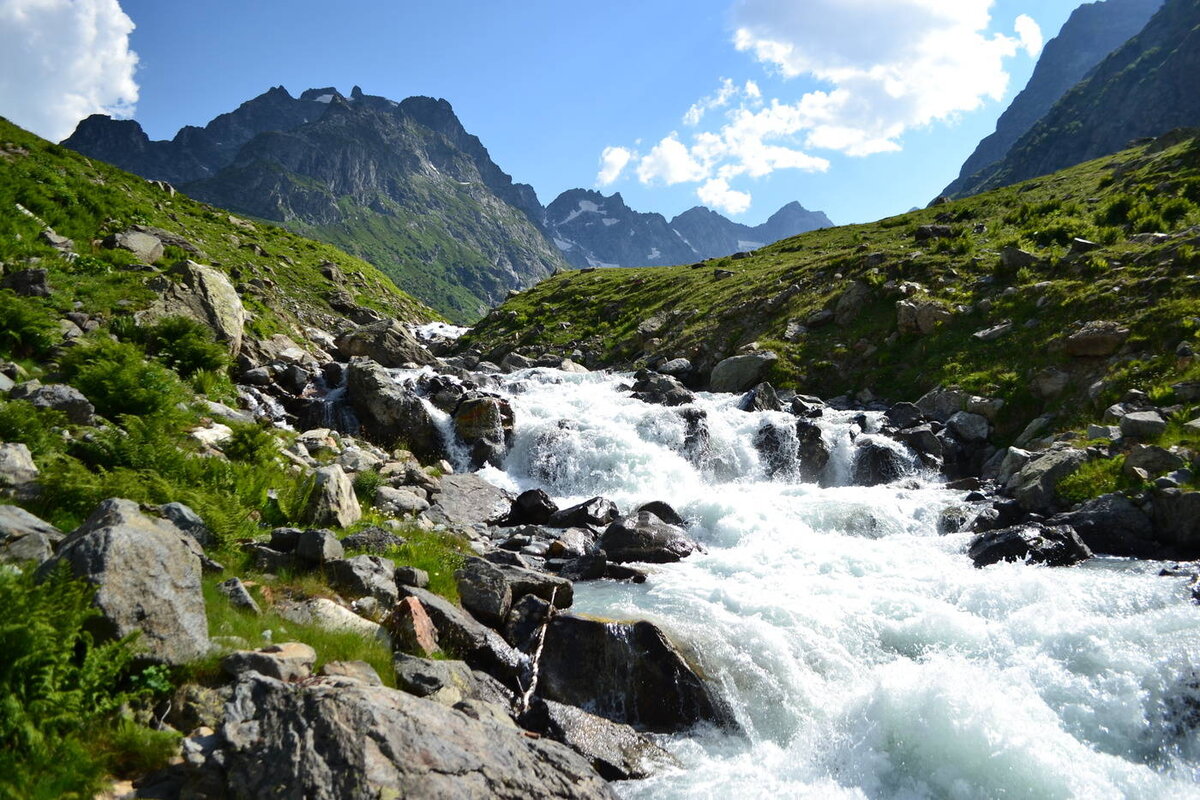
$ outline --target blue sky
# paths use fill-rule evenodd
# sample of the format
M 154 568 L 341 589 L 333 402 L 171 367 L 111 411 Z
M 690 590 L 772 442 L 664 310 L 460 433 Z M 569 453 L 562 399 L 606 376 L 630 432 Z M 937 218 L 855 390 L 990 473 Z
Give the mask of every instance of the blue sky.
M 329 85 L 397 98 L 418 94 L 445 97 L 505 171 L 534 186 L 544 204 L 566 189 L 580 186 L 620 192 L 633 208 L 673 215 L 703 202 L 752 225 L 791 199 L 827 212 L 837 224 L 871 220 L 923 205 L 946 184 L 1031 73 L 1040 41 L 1054 36 L 1078 0 L 651 0 L 601 3 L 375 0 L 262 2 L 130 0 L 0 0 L 0 113 L 50 138 L 73 129 L 72 121 L 101 108 L 134 115 L 153 138 L 170 138 L 182 124 L 200 124 L 277 84 L 297 95 L 304 89 Z

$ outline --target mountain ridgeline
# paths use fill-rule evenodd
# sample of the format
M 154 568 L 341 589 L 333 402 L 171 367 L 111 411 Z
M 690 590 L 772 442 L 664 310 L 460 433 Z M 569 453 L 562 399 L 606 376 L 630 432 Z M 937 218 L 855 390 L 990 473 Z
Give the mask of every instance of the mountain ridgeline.
M 1048 45 L 1029 86 L 1002 118 L 996 134 L 985 141 L 964 167 L 961 176 L 945 192 L 952 196 L 964 196 L 1026 180 L 1122 150 L 1134 139 L 1156 137 L 1176 128 L 1200 125 L 1200 98 L 1194 90 L 1200 69 L 1200 4 L 1194 0 L 1166 0 L 1142 28 L 1100 60 L 1085 76 L 1054 100 L 1036 121 L 1031 121 L 1032 111 L 1041 109 L 1057 87 L 1065 85 L 1080 68 L 1083 53 L 1092 56 L 1106 49 L 1156 3 L 1110 0 L 1077 10 L 1058 38 Z M 996 155 L 1007 140 L 1013 141 L 1002 155 Z
M 356 86 L 348 98 L 333 88 L 309 89 L 296 98 L 277 86 L 201 127 L 187 126 L 170 141 L 151 141 L 137 122 L 94 115 L 83 121 L 63 145 L 151 179 L 168 181 L 194 197 L 237 212 L 272 221 L 336 245 L 375 264 L 396 283 L 455 321 L 472 322 L 515 289 L 523 289 L 566 266 L 633 266 L 679 264 L 728 255 L 831 224 L 825 216 L 792 202 L 757 228 L 737 224 L 705 208 L 692 209 L 668 223 L 661 215 L 638 213 L 626 207 L 619 194 L 608 197 L 584 190 L 569 190 L 544 209 L 532 187 L 517 183 L 494 162 L 480 140 L 466 131 L 448 102 L 420 96 L 397 101 L 365 94 Z

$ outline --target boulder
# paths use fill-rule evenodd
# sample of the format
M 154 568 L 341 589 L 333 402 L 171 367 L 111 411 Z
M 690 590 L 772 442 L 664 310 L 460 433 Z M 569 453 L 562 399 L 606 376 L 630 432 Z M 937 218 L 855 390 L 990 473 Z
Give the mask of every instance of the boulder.
M 440 483 L 440 492 L 425 515 L 437 522 L 454 526 L 470 526 L 489 523 L 501 519 L 511 507 L 511 495 L 474 474 L 467 473 L 442 476 Z
M 922 415 L 926 418 L 945 423 L 957 412 L 965 410 L 970 398 L 968 393 L 956 388 L 938 388 L 927 393 L 914 403 Z
M 759 455 L 765 476 L 770 479 L 774 479 L 781 475 L 788 477 L 793 473 L 796 463 L 797 442 L 790 427 L 771 419 L 763 419 L 754 435 L 753 444 Z
M 191 317 L 211 328 L 217 339 L 227 344 L 232 356 L 236 356 L 241 350 L 244 326 L 247 320 L 247 314 L 238 294 L 227 276 L 215 268 L 198 264 L 189 260 L 172 267 L 170 278 L 163 277 L 152 280 L 149 286 L 160 294 L 145 314 L 150 319 L 179 315 Z
M 464 660 L 475 669 L 483 670 L 506 682 L 515 682 L 517 676 L 523 674 L 528 661 L 526 657 L 512 648 L 499 634 L 479 622 L 443 598 L 425 589 L 409 586 L 400 586 L 401 597 L 413 597 L 419 600 L 438 631 L 440 647 L 451 655 Z
M 657 366 L 656 371 L 662 374 L 678 378 L 689 375 L 692 371 L 693 367 L 692 363 L 687 358 L 675 358 L 662 363 Z
M 389 633 L 384 627 L 359 615 L 327 598 L 315 598 L 300 602 L 277 602 L 273 608 L 283 618 L 298 624 L 315 625 L 328 630 L 349 632 L 366 639 L 374 639 L 387 646 L 392 647 L 392 641 Z
M 39 472 L 33 460 L 32 455 L 25 443 L 0 443 L 0 489 L 16 487 L 31 483 L 37 479 Z
M 663 501 L 656 500 L 645 503 L 640 506 L 635 510 L 638 512 L 649 512 L 668 524 L 682 527 L 686 525 L 686 520 L 669 504 Z
M 743 411 L 750 412 L 773 411 L 782 411 L 783 407 L 778 395 L 770 383 L 764 382 L 754 387 L 741 398 L 738 403 L 738 408 Z
M 1172 548 L 1178 553 L 1177 557 L 1193 559 L 1200 558 L 1200 492 L 1172 488 L 1154 492 L 1153 501 L 1153 514 L 1157 538 L 1162 544 Z
M 1155 556 L 1161 548 L 1154 538 L 1154 527 L 1149 516 L 1127 498 L 1118 494 L 1107 494 L 1086 502 L 1077 509 L 1051 517 L 1046 524 L 1053 526 L 1068 525 L 1093 552 L 1117 556 L 1146 558 Z
M 1075 531 L 1066 526 L 1046 526 L 1038 524 L 1026 524 L 982 533 L 971 542 L 968 554 L 976 567 L 982 567 L 1002 561 L 1022 561 L 1050 566 L 1069 566 L 1092 557 L 1092 552 Z
M 261 609 L 242 581 L 237 577 L 233 577 L 217 585 L 218 590 L 227 598 L 232 606 L 249 612 L 256 615 L 261 614 Z
M 1003 248 L 1000 255 L 1001 266 L 1007 270 L 1012 271 L 1035 266 L 1041 262 L 1036 255 L 1011 245 Z
M 727 723 L 730 717 L 658 627 L 648 622 L 608 623 L 570 615 L 556 615 L 547 627 L 539 673 L 538 695 L 546 699 L 584 708 L 604 718 L 646 730 L 665 733 L 683 730 L 701 722 Z
M 25 399 L 37 408 L 50 409 L 64 413 L 71 424 L 82 425 L 91 425 L 94 421 L 94 406 L 77 388 L 63 384 L 51 384 L 32 386 L 23 383 L 14 390 L 13 399 Z
M 948 419 L 947 425 L 957 438 L 965 442 L 973 444 L 979 444 L 987 441 L 990 430 L 990 425 L 986 417 L 964 411 L 958 411 Z
M 402 692 L 341 677 L 316 678 L 297 686 L 250 672 L 235 687 L 218 733 L 207 748 L 193 748 L 194 782 L 209 781 L 215 790 L 190 789 L 188 796 L 223 796 L 231 800 L 247 800 L 276 795 L 286 786 L 286 795 L 309 800 L 342 800 L 346 798 L 492 798 L 503 800 L 546 800 L 550 798 L 613 799 L 613 793 L 585 759 L 556 741 L 527 738 L 520 731 L 475 719 L 443 705 Z
M 51 288 L 48 283 L 48 272 L 45 268 L 19 270 L 0 276 L 0 289 L 9 289 L 19 296 L 30 297 L 50 297 L 52 292 Z
M 111 498 L 100 504 L 87 520 L 61 543 L 55 556 L 43 565 L 41 574 L 46 575 L 60 563 L 66 563 L 73 574 L 96 587 L 94 603 L 102 615 L 95 620 L 95 632 L 101 640 L 118 638 L 140 631 L 138 643 L 148 658 L 167 664 L 183 664 L 203 656 L 209 651 L 208 626 L 202 589 L 200 559 L 183 540 L 188 537 L 170 523 L 143 514 L 135 502 Z
M 303 518 L 309 525 L 331 525 L 344 528 L 348 527 L 361 519 L 362 511 L 351 481 L 341 467 L 337 464 L 319 468 L 315 472 L 315 485 L 310 496 Z
M 400 517 L 418 514 L 430 508 L 430 504 L 422 491 L 411 487 L 402 487 L 380 486 L 376 491 L 373 503 L 375 508 L 386 515 Z
M 950 320 L 952 316 L 951 312 L 939 304 L 931 300 L 899 300 L 896 304 L 898 330 L 903 334 L 913 334 L 928 335 L 934 332 L 939 325 Z
M 587 759 L 594 769 L 608 781 L 643 779 L 664 768 L 682 766 L 672 755 L 629 726 L 600 717 L 578 708 L 551 701 L 538 700 L 520 720 L 525 727 L 566 745 Z
M 547 523 L 551 527 L 560 528 L 583 527 L 592 527 L 599 528 L 607 525 L 619 516 L 619 512 L 614 502 L 602 497 L 595 497 L 574 506 L 554 512 Z
M 157 510 L 159 514 L 194 539 L 203 547 L 209 547 L 216 544 L 216 539 L 201 517 L 189 507 L 179 502 L 172 502 L 158 506 Z
M 493 628 L 502 626 L 511 608 L 513 597 L 509 584 L 499 567 L 483 559 L 471 557 L 465 560 L 463 566 L 454 573 L 461 602 L 464 608 L 477 619 Z
M 853 480 L 855 485 L 872 486 L 890 483 L 902 477 L 910 471 L 911 465 L 909 460 L 905 455 L 873 438 L 860 437 L 855 446 L 853 466 Z
M 1085 324 L 1077 331 L 1067 336 L 1062 342 L 1064 354 L 1073 357 L 1104 357 L 1114 354 L 1130 335 L 1129 329 L 1114 321 L 1092 321 Z
M 910 428 L 919 424 L 925 416 L 919 407 L 913 403 L 901 402 L 890 407 L 885 413 L 885 417 L 895 428 L 900 429 Z
M 800 479 L 806 482 L 818 482 L 831 457 L 831 449 L 825 441 L 820 426 L 807 419 L 798 419 L 796 424 L 797 448 L 796 457 Z
M 717 363 L 713 369 L 709 380 L 710 392 L 744 392 L 759 383 L 765 373 L 778 359 L 778 355 L 770 350 L 762 352 L 729 357 Z
M 397 651 L 427 657 L 440 652 L 437 629 L 420 601 L 414 597 L 405 597 L 397 602 L 387 620 L 387 625 L 392 634 L 394 645 Z
M 617 520 L 608 526 L 598 543 L 607 555 L 608 560 L 617 563 L 639 562 L 658 563 L 676 562 L 700 549 L 698 545 L 688 537 L 685 529 L 666 523 L 648 511 L 642 511 Z
M 321 676 L 346 678 L 361 684 L 369 686 L 384 686 L 383 682 L 375 669 L 368 662 L 357 660 L 326 662 L 317 672 Z
M 647 403 L 668 406 L 677 406 L 690 404 L 695 401 L 695 396 L 680 383 L 674 376 L 640 369 L 635 375 L 635 382 L 632 387 L 633 397 Z
M 0 505 L 0 562 L 44 562 L 52 556 L 55 547 L 65 538 L 60 530 L 23 509 L 12 505 Z
M 341 541 L 344 551 L 360 551 L 372 554 L 383 554 L 406 543 L 404 539 L 379 527 L 372 526 L 345 537 Z
M 530 524 L 537 525 L 543 525 L 548 523 L 552 515 L 559 510 L 546 492 L 540 489 L 532 489 L 521 493 L 513 500 L 508 514 L 502 522 L 503 526 L 514 526 Z
M 845 326 L 851 324 L 860 314 L 864 305 L 872 299 L 873 291 L 870 285 L 860 281 L 855 281 L 841 294 L 834 309 L 835 321 L 838 326 Z
M 336 559 L 325 562 L 324 571 L 331 585 L 352 597 L 373 597 L 386 607 L 390 608 L 395 605 L 399 597 L 395 576 L 395 563 L 389 559 L 372 555 L 359 555 L 345 559 Z
M 501 467 L 513 440 L 515 417 L 510 403 L 505 399 L 475 393 L 463 397 L 451 416 L 457 437 L 470 449 L 471 469 L 478 469 L 486 465 Z
M 1166 431 L 1167 422 L 1157 410 L 1131 412 L 1122 417 L 1119 423 L 1121 434 L 1126 437 L 1144 440 L 1151 440 L 1156 439 Z
M 424 463 L 433 463 L 446 457 L 447 453 L 441 431 L 421 398 L 396 382 L 386 370 L 376 362 L 364 359 L 354 359 L 348 368 L 346 398 L 359 420 L 363 437 L 387 449 L 404 446 Z
M 543 572 L 511 564 L 496 564 L 497 567 L 509 586 L 514 604 L 529 595 L 535 596 L 553 605 L 557 609 L 569 608 L 573 602 L 573 586 L 570 580 Z
M 236 678 L 247 672 L 253 672 L 282 681 L 300 681 L 310 676 L 316 660 L 316 651 L 309 645 L 298 642 L 284 642 L 253 651 L 236 651 L 222 659 L 221 666 L 226 673 Z
M 335 343 L 339 355 L 348 360 L 357 357 L 365 357 L 385 367 L 400 367 L 411 364 L 421 366 L 435 363 L 436 359 L 408 327 L 394 320 L 383 320 L 351 330 L 336 338 Z
M 132 229 L 112 234 L 103 240 L 103 246 L 110 249 L 121 249 L 130 252 L 141 262 L 147 264 L 153 264 L 160 260 L 164 254 L 163 242 L 157 237 L 150 234 Z
M 1033 455 L 1012 480 L 1011 487 L 1015 498 L 1025 510 L 1042 513 L 1055 510 L 1059 502 L 1057 487 L 1060 481 L 1070 475 L 1089 459 L 1086 452 L 1072 448 L 1061 448 L 1038 453 Z
M 1133 446 L 1127 454 L 1122 467 L 1123 474 L 1127 477 L 1132 477 L 1136 474 L 1134 470 L 1142 470 L 1152 477 L 1164 474 L 1184 467 L 1186 463 L 1184 459 L 1175 453 L 1160 447 L 1139 444 Z
M 311 566 L 320 566 L 330 561 L 344 558 L 344 548 L 332 531 L 325 529 L 310 529 L 302 532 L 297 536 L 294 551 L 297 558 Z

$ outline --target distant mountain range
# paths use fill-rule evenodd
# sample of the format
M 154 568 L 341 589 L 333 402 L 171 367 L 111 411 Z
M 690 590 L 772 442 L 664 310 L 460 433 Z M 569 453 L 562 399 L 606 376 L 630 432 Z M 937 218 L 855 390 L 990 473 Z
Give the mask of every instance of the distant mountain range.
M 1200 67 L 1200 1 L 1183 0 L 1108 0 L 1077 8 L 1056 38 L 1047 44 L 1029 84 L 1000 119 L 996 133 L 984 140 L 945 193 L 951 196 L 964 196 L 1015 183 L 1121 150 L 1135 139 L 1158 136 L 1175 128 L 1200 125 L 1200 94 L 1197 90 Z
M 201 127 L 186 126 L 170 141 L 151 141 L 137 122 L 95 115 L 83 120 L 63 145 L 147 178 L 168 181 L 191 196 L 233 211 L 272 221 L 340 247 L 375 264 L 399 285 L 455 321 L 472 322 L 513 289 L 522 289 L 567 266 L 641 266 L 686 263 L 755 248 L 802 232 L 833 225 L 825 215 L 790 203 L 761 225 L 749 228 L 704 208 L 695 208 L 667 222 L 662 215 L 631 211 L 618 194 L 607 197 L 588 190 L 569 190 L 544 208 L 532 187 L 516 182 L 494 163 L 480 140 L 465 130 L 447 101 L 417 96 L 398 102 L 353 89 L 348 98 L 332 87 L 305 90 L 298 98 L 277 86 Z

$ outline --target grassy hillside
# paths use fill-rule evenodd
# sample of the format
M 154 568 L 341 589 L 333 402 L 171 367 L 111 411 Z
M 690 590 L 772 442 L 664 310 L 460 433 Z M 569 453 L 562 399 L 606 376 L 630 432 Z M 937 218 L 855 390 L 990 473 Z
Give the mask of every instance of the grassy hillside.
M 227 212 L 166 191 L 136 176 L 48 142 L 0 118 L 0 259 L 9 271 L 31 265 L 48 269 L 53 295 L 45 301 L 61 314 L 72 310 L 77 301 L 88 314 L 110 314 L 121 303 L 123 313 L 137 310 L 150 302 L 146 271 L 126 269 L 136 260 L 129 252 L 102 247 L 102 239 L 136 224 L 158 227 L 184 239 L 196 251 L 170 246 L 160 265 L 187 257 L 227 272 L 253 317 L 247 332 L 261 337 L 282 331 L 302 341 L 302 325 L 328 325 L 339 319 L 329 303 L 345 292 L 351 301 L 405 321 L 430 320 L 439 316 L 400 290 L 372 266 L 329 245 L 306 239 L 277 227 L 234 218 Z M 44 225 L 73 240 L 77 259 L 67 259 L 41 237 Z M 345 278 L 344 285 L 332 281 L 321 272 L 326 261 L 335 265 Z
M 568 272 L 549 279 L 491 312 L 464 343 L 494 357 L 510 349 L 568 352 L 579 348 L 593 364 L 631 367 L 664 358 L 689 357 L 703 374 L 718 361 L 754 343 L 781 356 L 769 377 L 776 384 L 827 397 L 866 389 L 893 400 L 913 399 L 934 386 L 951 384 L 1008 401 L 1000 424 L 1011 430 L 1046 408 L 1074 412 L 1108 405 L 1131 387 L 1146 390 L 1166 401 L 1175 382 L 1200 377 L 1186 343 L 1200 350 L 1200 186 L 1200 143 L 1195 131 L 1175 133 L 1145 146 L 1018 185 L 876 222 L 812 232 L 768 246 L 743 259 L 723 258 L 690 266 Z M 1070 358 L 1061 349 L 1063 338 L 1088 321 L 1117 320 L 1131 331 L 1121 351 L 1109 358 Z M 898 330 L 898 301 L 944 310 L 946 318 L 926 333 Z M 1051 367 L 1067 374 L 1067 386 L 1052 397 L 1032 387 L 1035 376 Z M 1000 258 L 1003 249 L 1016 247 L 1036 257 L 1022 266 Z M 1012 329 L 990 341 L 973 334 L 1009 322 Z

